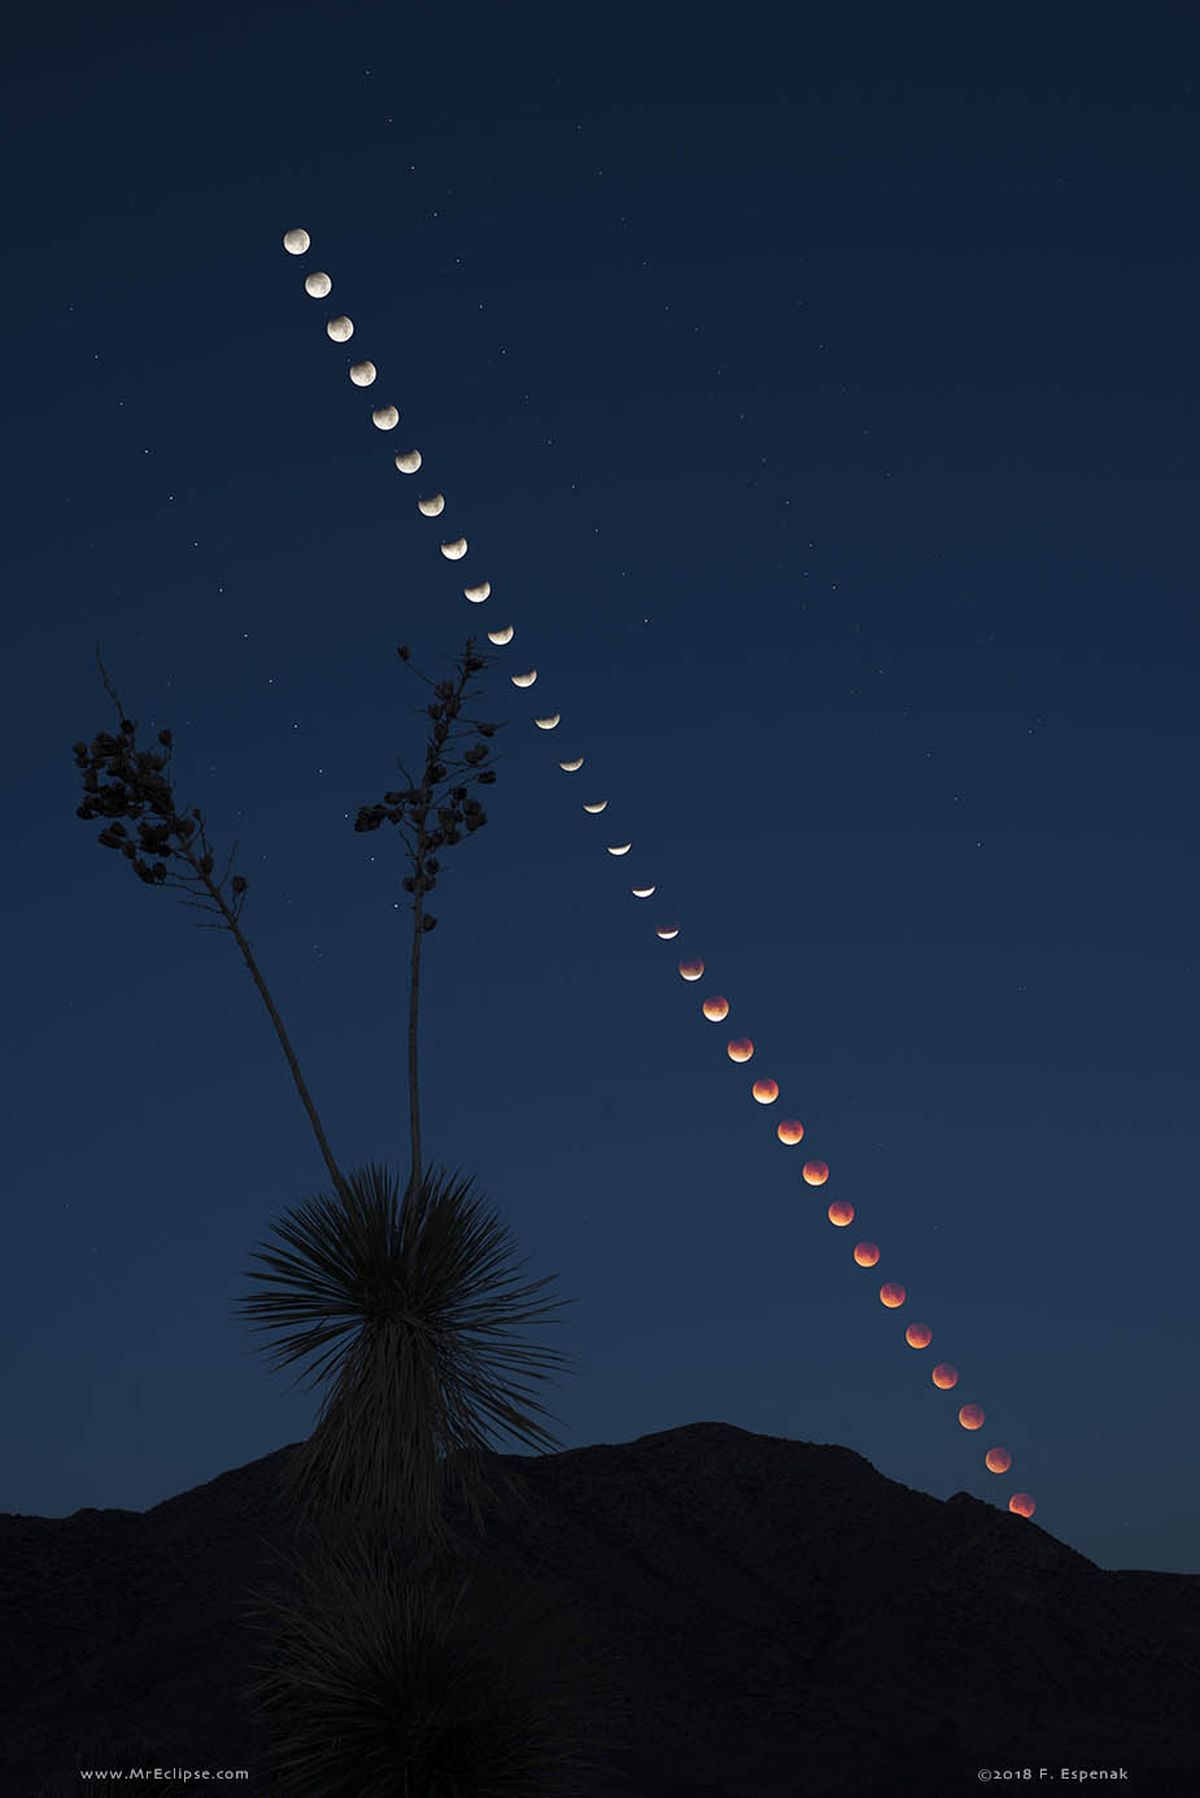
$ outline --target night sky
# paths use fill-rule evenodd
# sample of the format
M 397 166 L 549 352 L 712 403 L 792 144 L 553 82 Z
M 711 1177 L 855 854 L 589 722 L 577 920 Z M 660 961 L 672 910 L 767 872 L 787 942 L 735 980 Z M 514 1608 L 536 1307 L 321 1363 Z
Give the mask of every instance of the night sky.
M 1195 420 L 1198 148 L 1193 7 L 825 4 L 787 9 L 302 6 L 32 11 L 9 30 L 5 492 L 5 1421 L 0 1508 L 58 1517 L 83 1506 L 145 1508 L 308 1433 L 319 1397 L 274 1372 L 234 1305 L 272 1221 L 328 1179 L 269 1021 L 232 940 L 94 845 L 70 746 L 117 722 L 94 663 L 96 642 L 140 734 L 171 726 L 177 791 L 251 882 L 243 920 L 343 1167 L 408 1164 L 404 1055 L 408 924 L 399 833 L 354 834 L 353 817 L 422 755 L 425 695 L 394 649 L 440 675 L 468 633 L 515 625 L 477 709 L 507 723 L 487 829 L 446 856 L 425 951 L 424 1130 L 427 1158 L 471 1174 L 568 1307 L 535 1337 L 577 1358 L 544 1393 L 565 1448 L 707 1421 L 858 1450 L 887 1476 L 939 1496 L 1033 1494 L 1038 1524 L 1106 1567 L 1196 1568 L 1197 984 Z M 799 1177 L 807 1153 L 833 1170 L 820 1192 Z M 805 1121 L 802 1147 L 776 1141 L 781 1116 Z M 363 356 L 380 370 L 369 393 L 346 378 Z M 731 999 L 726 1026 L 700 1016 L 710 993 Z M 939 1358 L 961 1371 L 954 1393 L 930 1385 Z M 877 1271 L 851 1261 L 862 1237 L 882 1245 Z M 758 1052 L 738 1068 L 724 1044 L 746 1033 Z M 902 1310 L 880 1305 L 882 1278 L 906 1284 Z M 834 1198 L 858 1207 L 849 1230 L 825 1219 Z M 982 1467 L 994 1443 L 1014 1456 L 1001 1479 Z M 776 1106 L 750 1097 L 755 1076 L 779 1081 Z M 357 326 L 346 346 L 323 329 L 341 311 Z M 327 302 L 304 293 L 311 270 L 333 276 Z M 308 256 L 284 253 L 289 227 L 312 233 Z M 929 1350 L 905 1346 L 912 1319 L 933 1327 Z M 985 1406 L 983 1430 L 959 1428 L 963 1402 Z

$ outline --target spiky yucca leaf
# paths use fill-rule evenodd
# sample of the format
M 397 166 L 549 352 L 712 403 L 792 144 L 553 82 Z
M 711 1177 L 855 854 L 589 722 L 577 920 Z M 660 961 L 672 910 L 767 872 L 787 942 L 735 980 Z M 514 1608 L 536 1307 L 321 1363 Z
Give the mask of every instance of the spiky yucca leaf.
M 308 1384 L 330 1380 L 316 1428 L 286 1466 L 285 1484 L 305 1507 L 391 1508 L 424 1528 L 439 1529 L 448 1480 L 459 1487 L 478 1521 L 480 1499 L 490 1490 L 481 1470 L 492 1432 L 501 1430 L 540 1453 L 559 1446 L 538 1418 L 550 1415 L 530 1393 L 530 1382 L 569 1362 L 561 1351 L 509 1339 L 518 1325 L 545 1320 L 568 1300 L 538 1300 L 549 1278 L 517 1285 L 512 1238 L 503 1222 L 462 1176 L 430 1169 L 400 1203 L 398 1180 L 384 1166 L 373 1164 L 349 1176 L 345 1195 L 318 1194 L 273 1225 L 281 1246 L 260 1249 L 260 1291 L 238 1303 L 255 1328 L 276 1333 L 271 1357 L 279 1367 L 308 1360 Z M 515 1476 L 501 1473 L 501 1483 L 513 1489 Z

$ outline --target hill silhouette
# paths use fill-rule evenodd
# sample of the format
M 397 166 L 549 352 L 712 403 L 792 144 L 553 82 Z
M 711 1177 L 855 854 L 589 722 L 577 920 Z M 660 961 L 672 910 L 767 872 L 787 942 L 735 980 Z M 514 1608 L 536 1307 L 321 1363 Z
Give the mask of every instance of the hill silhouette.
M 1032 1780 L 1002 1783 L 1063 1789 L 1062 1768 L 1128 1770 L 1119 1789 L 1157 1796 L 1200 1792 L 1200 1576 L 1102 1570 L 1031 1523 L 960 1493 L 944 1502 L 889 1480 L 849 1449 L 767 1437 L 719 1423 L 698 1423 L 634 1440 L 541 1456 L 493 1456 L 524 1475 L 529 1501 L 488 1521 L 486 1562 L 520 1579 L 548 1576 L 577 1600 L 611 1687 L 596 1705 L 617 1740 L 595 1792 L 628 1798 L 817 1798 L 845 1794 L 930 1798 L 979 1791 L 978 1769 L 1032 1768 Z M 0 1704 L 8 1714 L 0 1754 L 5 1798 L 78 1789 L 70 1775 L 77 1747 L 137 1742 L 167 1767 L 250 1767 L 249 1792 L 265 1791 L 260 1730 L 242 1692 L 261 1649 L 238 1610 L 249 1589 L 271 1584 L 296 1520 L 277 1490 L 286 1447 L 143 1512 L 84 1509 L 63 1520 L 0 1515 Z M 456 1536 L 473 1541 L 465 1516 L 451 1512 Z

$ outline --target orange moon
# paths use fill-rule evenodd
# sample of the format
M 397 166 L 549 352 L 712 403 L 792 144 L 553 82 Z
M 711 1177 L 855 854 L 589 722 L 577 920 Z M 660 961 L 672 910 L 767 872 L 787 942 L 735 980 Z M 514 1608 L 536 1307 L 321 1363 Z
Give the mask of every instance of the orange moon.
M 881 1287 L 879 1295 L 881 1303 L 889 1309 L 895 1309 L 904 1304 L 907 1295 L 905 1287 L 897 1282 L 887 1282 Z
M 942 1390 L 950 1390 L 958 1383 L 958 1372 L 950 1363 L 939 1363 L 932 1371 L 931 1378 L 935 1386 Z
M 1002 1447 L 993 1447 L 987 1451 L 985 1458 L 985 1464 L 988 1470 L 997 1475 L 1008 1471 L 1012 1463 L 1011 1453 Z
M 908 1325 L 905 1335 L 906 1341 L 911 1348 L 922 1349 L 928 1347 L 932 1340 L 932 1331 L 927 1325 L 916 1323 Z
M 827 1164 L 820 1160 L 810 1160 L 805 1163 L 802 1172 L 805 1182 L 814 1186 L 820 1186 L 827 1182 L 829 1175 L 829 1169 Z
M 702 1009 L 704 1017 L 711 1022 L 723 1021 L 728 1015 L 730 1007 L 727 999 L 723 996 L 718 995 L 706 999 L 703 1003 Z
M 869 1241 L 857 1244 L 853 1252 L 853 1257 L 857 1265 L 864 1268 L 871 1268 L 878 1264 L 880 1257 L 880 1251 L 877 1244 Z
M 968 1404 L 959 1409 L 959 1421 L 963 1428 L 971 1431 L 981 1428 L 985 1420 L 985 1414 L 981 1406 L 974 1404 Z
M 772 1079 L 760 1079 L 753 1084 L 752 1095 L 757 1102 L 764 1105 L 773 1103 L 778 1099 L 779 1093 L 778 1083 Z
M 751 1059 L 754 1053 L 754 1046 L 752 1040 L 748 1038 L 731 1039 L 727 1046 L 727 1054 L 730 1060 L 736 1063 L 743 1063 Z
M 680 928 L 677 924 L 676 925 L 660 926 L 656 928 L 656 934 L 660 940 L 669 941 L 675 939 L 680 933 Z
M 847 1200 L 838 1200 L 831 1203 L 827 1211 L 828 1220 L 837 1227 L 846 1227 L 853 1221 L 855 1214 L 854 1206 Z
M 704 970 L 704 963 L 698 957 L 682 961 L 678 965 L 678 970 L 682 978 L 687 981 L 694 981 L 702 977 Z
M 777 1128 L 777 1134 L 780 1141 L 785 1144 L 790 1145 L 798 1144 L 804 1137 L 804 1127 L 801 1121 L 797 1119 L 786 1119 L 781 1121 Z
M 1034 1500 L 1026 1493 L 1021 1492 L 1014 1494 L 1009 1500 L 1009 1511 L 1026 1518 L 1031 1518 L 1034 1514 L 1036 1508 Z

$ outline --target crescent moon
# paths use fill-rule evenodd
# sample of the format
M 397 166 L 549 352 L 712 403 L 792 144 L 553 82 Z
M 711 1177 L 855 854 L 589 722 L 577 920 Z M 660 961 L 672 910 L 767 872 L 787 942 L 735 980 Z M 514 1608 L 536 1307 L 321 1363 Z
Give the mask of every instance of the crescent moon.
M 355 328 L 353 322 L 348 316 L 343 315 L 332 318 L 328 321 L 326 327 L 327 336 L 333 341 L 340 343 L 348 341 L 353 334 Z
M 283 243 L 285 250 L 292 255 L 303 255 L 310 247 L 311 239 L 307 230 L 300 228 L 291 228 L 284 234 Z
M 622 856 L 629 852 L 632 846 L 631 841 L 622 845 L 608 846 L 608 854 L 615 856 Z
M 561 761 L 559 765 L 562 770 L 568 772 L 578 771 L 583 766 L 584 758 L 580 757 L 573 760 Z
M 594 815 L 601 813 L 606 809 L 607 803 L 607 799 L 602 801 L 584 804 L 583 808 L 585 812 Z
M 656 935 L 660 940 L 669 941 L 674 940 L 680 933 L 680 927 L 677 925 L 661 926 L 656 928 Z
M 352 383 L 360 387 L 366 387 L 372 384 L 377 378 L 377 370 L 374 364 L 368 360 L 353 365 L 349 372 L 349 377 Z
M 556 728 L 560 720 L 560 714 L 556 713 L 543 718 L 536 718 L 535 723 L 539 729 L 546 731 Z
M 493 644 L 499 646 L 506 645 L 512 641 L 514 634 L 514 627 L 510 625 L 501 629 L 487 632 L 488 640 Z
M 489 597 L 491 590 L 489 582 L 485 581 L 478 584 L 464 588 L 464 597 L 473 603 L 481 603 Z
M 459 560 L 467 554 L 468 544 L 464 536 L 459 539 L 442 543 L 440 547 L 442 555 L 449 560 Z
M 526 673 L 512 676 L 511 680 L 513 685 L 519 688 L 528 688 L 537 680 L 537 669 L 532 669 Z
M 322 271 L 309 274 L 305 279 L 304 285 L 306 293 L 310 296 L 318 299 L 327 297 L 333 286 L 330 276 Z
M 647 898 L 655 893 L 656 888 L 653 884 L 648 886 L 636 887 L 631 888 L 632 895 L 641 899 Z
M 410 474 L 416 472 L 422 466 L 422 458 L 419 450 L 411 450 L 407 452 L 397 453 L 394 459 L 396 468 L 402 472 Z
M 444 496 L 440 493 L 417 499 L 418 508 L 422 515 L 429 517 L 438 516 L 444 510 L 445 502 Z
M 374 409 L 372 413 L 372 421 L 376 428 L 383 431 L 387 431 L 395 428 L 399 421 L 400 415 L 398 408 L 392 405 Z

